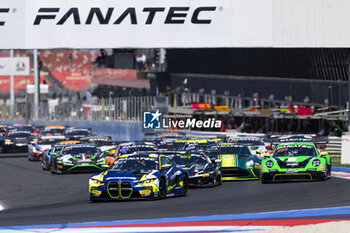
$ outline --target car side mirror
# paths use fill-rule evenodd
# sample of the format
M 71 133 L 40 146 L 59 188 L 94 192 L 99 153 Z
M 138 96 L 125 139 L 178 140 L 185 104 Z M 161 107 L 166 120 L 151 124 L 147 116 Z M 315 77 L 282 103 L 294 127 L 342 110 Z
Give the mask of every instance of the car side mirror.
M 266 158 L 270 157 L 270 154 L 269 153 L 265 153 L 264 156 Z
M 213 162 L 217 165 L 221 164 L 222 162 L 222 160 L 220 159 L 216 159 L 211 161 Z
M 257 150 L 256 153 L 257 154 L 261 154 L 262 153 L 261 150 Z

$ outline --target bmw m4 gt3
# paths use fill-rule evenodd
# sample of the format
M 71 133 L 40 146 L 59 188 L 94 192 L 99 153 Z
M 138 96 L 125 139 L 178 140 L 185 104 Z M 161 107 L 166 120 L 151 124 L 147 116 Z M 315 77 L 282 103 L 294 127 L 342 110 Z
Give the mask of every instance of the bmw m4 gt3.
M 187 194 L 188 184 L 188 175 L 186 171 L 177 165 L 168 157 L 164 155 L 150 152 L 141 152 L 128 155 L 122 155 L 113 163 L 109 170 L 96 175 L 91 176 L 89 183 L 89 193 L 91 201 L 106 200 L 120 200 L 134 198 L 141 198 L 160 199 L 172 196 L 181 196 Z

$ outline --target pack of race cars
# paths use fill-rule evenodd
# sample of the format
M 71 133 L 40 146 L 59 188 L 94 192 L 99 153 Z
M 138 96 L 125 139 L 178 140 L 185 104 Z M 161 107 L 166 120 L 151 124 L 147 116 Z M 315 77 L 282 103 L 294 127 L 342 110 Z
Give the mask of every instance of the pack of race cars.
M 186 195 L 189 187 L 214 187 L 221 184 L 225 181 L 261 180 L 261 183 L 284 181 L 302 181 L 325 180 L 331 176 L 331 157 L 324 149 L 327 142 L 316 135 L 295 135 L 283 136 L 269 135 L 264 138 L 215 136 L 205 138 L 190 136 L 180 132 L 158 132 L 146 134 L 144 140 L 131 142 L 119 141 L 112 141 L 111 137 L 98 136 L 88 128 L 79 128 L 60 125 L 35 126 L 23 124 L 21 125 L 1 125 L 0 146 L 3 153 L 19 151 L 27 151 L 29 161 L 41 161 L 42 169 L 58 174 L 80 172 L 89 172 L 98 173 L 91 176 L 89 180 L 89 197 L 91 201 L 116 200 L 139 198 L 160 199 L 171 196 L 181 196 Z

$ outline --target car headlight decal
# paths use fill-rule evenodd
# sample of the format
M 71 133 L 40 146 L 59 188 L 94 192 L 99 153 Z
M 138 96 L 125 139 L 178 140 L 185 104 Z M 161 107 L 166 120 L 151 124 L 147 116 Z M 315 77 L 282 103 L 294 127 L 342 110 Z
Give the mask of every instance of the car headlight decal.
M 266 163 L 266 165 L 268 168 L 272 168 L 274 166 L 274 162 L 270 160 L 269 159 Z
M 315 159 L 314 161 L 313 159 L 312 165 L 316 167 L 320 165 L 321 163 L 321 161 L 317 159 Z

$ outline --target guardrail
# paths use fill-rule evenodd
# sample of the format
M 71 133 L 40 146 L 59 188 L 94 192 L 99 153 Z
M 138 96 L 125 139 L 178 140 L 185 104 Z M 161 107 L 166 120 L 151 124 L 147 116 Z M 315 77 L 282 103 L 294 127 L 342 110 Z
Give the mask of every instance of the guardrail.
M 327 147 L 326 149 L 331 156 L 336 157 L 340 157 L 341 155 L 341 137 L 339 137 L 329 136 L 328 139 L 329 143 L 328 141 Z

